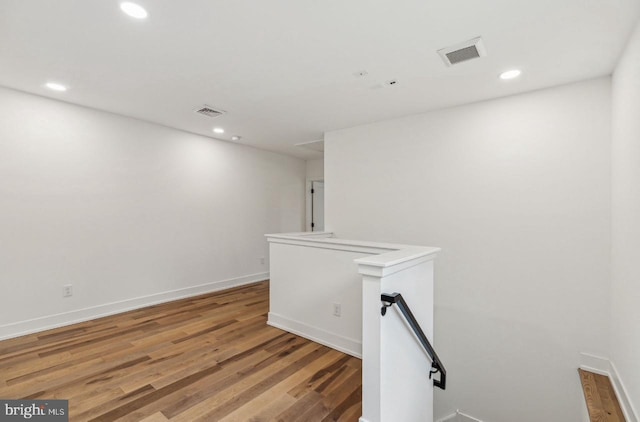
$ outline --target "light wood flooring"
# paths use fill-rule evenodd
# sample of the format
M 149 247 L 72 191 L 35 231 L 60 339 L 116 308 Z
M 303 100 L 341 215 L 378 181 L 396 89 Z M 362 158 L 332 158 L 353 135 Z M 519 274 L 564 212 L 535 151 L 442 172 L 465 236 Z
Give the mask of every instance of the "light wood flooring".
M 580 376 L 591 422 L 626 422 L 610 380 L 609 377 L 578 369 Z
M 0 399 L 69 399 L 70 421 L 226 421 L 285 421 L 335 421 L 356 422 L 361 415 L 361 360 L 266 325 L 268 306 L 268 281 L 247 286 L 146 308 L 71 326 L 0 342 Z

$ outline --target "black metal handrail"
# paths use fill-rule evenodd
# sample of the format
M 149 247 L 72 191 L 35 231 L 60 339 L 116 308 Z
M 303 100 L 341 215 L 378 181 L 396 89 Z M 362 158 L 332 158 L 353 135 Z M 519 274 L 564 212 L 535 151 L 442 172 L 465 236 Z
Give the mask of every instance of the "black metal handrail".
M 446 389 L 446 370 L 434 349 L 415 318 L 408 305 L 400 293 L 394 293 L 392 294 L 382 294 L 381 297 L 383 304 L 381 311 L 382 316 L 384 316 L 388 307 L 396 304 L 402 313 L 425 350 L 431 358 L 432 363 L 429 378 L 439 372 L 440 376 L 440 380 L 433 379 L 434 385 L 444 390 Z

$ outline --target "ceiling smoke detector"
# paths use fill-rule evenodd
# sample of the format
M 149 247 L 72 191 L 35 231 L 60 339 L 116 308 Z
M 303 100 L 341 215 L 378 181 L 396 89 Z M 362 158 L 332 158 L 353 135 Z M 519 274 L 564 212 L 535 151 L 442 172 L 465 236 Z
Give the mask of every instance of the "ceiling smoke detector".
M 225 113 L 225 112 L 221 110 L 217 110 L 209 106 L 206 105 L 201 108 L 196 110 L 195 111 L 195 112 L 203 115 L 209 117 L 217 117 Z
M 447 66 L 450 66 L 466 61 L 486 56 L 487 54 L 483 41 L 481 37 L 479 37 L 445 48 L 438 50 L 438 53 L 441 57 Z

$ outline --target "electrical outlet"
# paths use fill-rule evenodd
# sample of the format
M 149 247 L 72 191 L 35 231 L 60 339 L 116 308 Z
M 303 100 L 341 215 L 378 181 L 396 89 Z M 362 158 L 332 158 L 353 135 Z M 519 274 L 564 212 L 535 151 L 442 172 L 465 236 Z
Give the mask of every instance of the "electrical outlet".
M 339 303 L 333 303 L 333 315 L 337 317 L 340 317 L 341 315 L 341 304 Z
M 73 294 L 73 288 L 72 284 L 68 284 L 63 286 L 63 297 L 71 297 Z
M 263 257 L 260 258 L 260 263 L 261 265 L 265 265 L 265 258 Z

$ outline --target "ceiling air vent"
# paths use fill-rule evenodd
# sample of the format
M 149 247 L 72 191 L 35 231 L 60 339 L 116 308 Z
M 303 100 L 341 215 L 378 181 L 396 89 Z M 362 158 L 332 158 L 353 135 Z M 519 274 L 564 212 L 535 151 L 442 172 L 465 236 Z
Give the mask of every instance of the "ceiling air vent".
M 448 67 L 465 61 L 474 59 L 485 56 L 487 54 L 481 37 L 478 37 L 471 40 L 460 43 L 456 45 L 438 50 L 438 53 Z
M 208 117 L 216 117 L 221 115 L 225 113 L 224 111 L 214 109 L 211 107 L 205 105 L 201 108 L 195 111 L 198 113 Z

